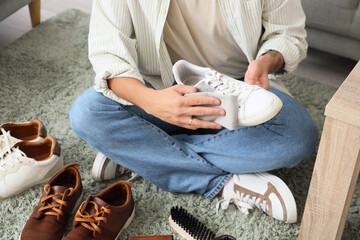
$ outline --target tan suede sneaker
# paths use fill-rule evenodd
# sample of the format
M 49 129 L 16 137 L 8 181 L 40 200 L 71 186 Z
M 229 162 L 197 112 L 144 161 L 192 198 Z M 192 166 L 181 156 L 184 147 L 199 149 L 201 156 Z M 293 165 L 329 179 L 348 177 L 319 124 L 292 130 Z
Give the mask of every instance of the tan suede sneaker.
M 128 226 L 134 217 L 135 207 L 131 191 L 131 187 L 133 187 L 133 183 L 124 181 L 120 181 L 111 185 L 98 194 L 93 196 L 89 196 L 86 201 L 83 202 L 79 208 L 74 219 L 74 223 L 72 231 L 65 237 L 65 240 L 79 240 L 83 239 L 90 240 L 113 240 L 118 238 L 123 230 Z
M 20 240 L 62 240 L 64 235 L 66 224 L 70 216 L 77 208 L 81 202 L 82 192 L 83 189 L 79 172 L 78 173 L 79 164 L 71 164 L 63 167 L 58 173 L 54 175 L 44 187 L 44 192 L 38 204 L 33 213 L 27 222 L 20 236 Z

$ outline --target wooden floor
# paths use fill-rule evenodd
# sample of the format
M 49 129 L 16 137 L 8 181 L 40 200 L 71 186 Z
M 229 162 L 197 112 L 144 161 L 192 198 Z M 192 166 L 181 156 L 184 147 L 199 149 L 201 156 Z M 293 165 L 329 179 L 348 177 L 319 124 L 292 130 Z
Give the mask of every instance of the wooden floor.
M 309 78 L 317 81 L 331 85 L 336 87 L 340 86 L 343 81 L 350 72 L 352 68 L 356 65 L 356 61 L 323 52 L 309 48 L 307 59 L 300 63 L 299 67 L 295 72 L 296 75 Z M 1 22 L 0 23 L 0 49 L 12 42 L 31 29 L 31 25 L 28 7 L 26 6 L 10 16 Z M 90 14 L 91 10 L 92 1 L 90 0 L 42 0 L 41 13 L 41 20 L 44 21 L 60 12 L 70 8 L 75 8 Z

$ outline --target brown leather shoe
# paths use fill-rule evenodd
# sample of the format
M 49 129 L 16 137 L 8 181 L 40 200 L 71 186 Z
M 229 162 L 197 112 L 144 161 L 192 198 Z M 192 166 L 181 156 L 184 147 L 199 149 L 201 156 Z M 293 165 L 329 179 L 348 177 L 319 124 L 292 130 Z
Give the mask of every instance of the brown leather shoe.
M 89 196 L 86 201 L 83 202 L 79 208 L 74 219 L 74 225 L 72 230 L 65 238 L 65 240 L 80 240 L 84 239 L 89 240 L 113 240 L 120 236 L 121 231 L 127 227 L 133 219 L 135 210 L 134 202 L 131 191 L 133 183 L 124 181 L 120 181 L 111 185 L 95 196 Z
M 20 239 L 23 240 L 62 240 L 65 230 L 66 224 L 71 214 L 76 210 L 80 203 L 83 189 L 79 172 L 78 173 L 79 164 L 71 164 L 65 166 L 57 173 L 52 177 L 44 187 L 44 192 L 38 204 L 33 213 L 27 222 L 21 234 Z

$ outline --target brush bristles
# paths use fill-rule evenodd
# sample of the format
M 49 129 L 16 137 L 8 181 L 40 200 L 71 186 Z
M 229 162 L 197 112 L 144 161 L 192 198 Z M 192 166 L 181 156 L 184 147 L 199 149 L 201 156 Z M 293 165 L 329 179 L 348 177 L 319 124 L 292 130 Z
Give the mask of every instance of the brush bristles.
M 171 226 L 181 235 L 187 239 L 202 240 L 212 240 L 215 236 L 215 234 L 206 227 L 194 217 L 184 209 L 181 207 L 177 207 L 177 206 L 171 208 L 170 221 L 170 226 Z M 179 228 L 188 234 L 181 233 L 178 228 Z M 174 224 L 178 225 L 176 227 L 172 226 Z

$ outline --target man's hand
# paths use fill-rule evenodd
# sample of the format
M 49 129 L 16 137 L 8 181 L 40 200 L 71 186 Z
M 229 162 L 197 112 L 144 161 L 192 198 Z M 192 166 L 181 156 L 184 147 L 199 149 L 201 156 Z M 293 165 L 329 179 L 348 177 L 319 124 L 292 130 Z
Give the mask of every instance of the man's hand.
M 198 96 L 184 96 L 184 94 L 194 93 L 198 91 L 195 87 L 183 85 L 177 85 L 161 90 L 154 90 L 148 97 L 147 105 L 143 105 L 143 109 L 150 114 L 151 114 L 166 122 L 185 128 L 194 130 L 201 128 L 222 129 L 221 125 L 217 123 L 205 121 L 195 118 L 192 116 L 214 115 L 225 116 L 225 110 L 220 108 L 201 106 L 204 105 L 220 105 L 220 100 L 214 97 Z
M 200 128 L 222 129 L 221 125 L 217 123 L 205 121 L 195 118 L 192 116 L 214 115 L 225 116 L 226 113 L 224 109 L 212 107 L 202 106 L 203 105 L 220 105 L 220 100 L 214 97 L 200 96 L 183 96 L 186 94 L 198 92 L 196 88 L 192 86 L 181 85 L 177 85 L 161 90 L 157 90 L 147 87 L 139 81 L 137 79 L 125 77 L 123 77 L 108 79 L 109 88 L 118 96 L 144 109 L 147 113 L 151 114 L 164 121 L 178 126 L 194 130 Z
M 244 81 L 249 84 L 254 85 L 256 85 L 262 87 L 267 90 L 269 89 L 269 85 L 268 74 L 271 73 L 275 73 L 281 70 L 284 64 L 284 60 L 282 54 L 276 51 L 272 50 L 253 61 L 250 63 L 246 72 Z
M 267 90 L 269 89 L 268 70 L 268 69 L 264 63 L 263 65 L 262 60 L 259 59 L 255 60 L 250 63 L 246 72 L 244 81 L 249 84 L 259 86 Z

